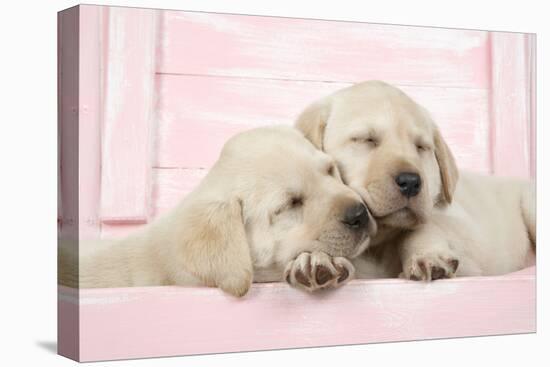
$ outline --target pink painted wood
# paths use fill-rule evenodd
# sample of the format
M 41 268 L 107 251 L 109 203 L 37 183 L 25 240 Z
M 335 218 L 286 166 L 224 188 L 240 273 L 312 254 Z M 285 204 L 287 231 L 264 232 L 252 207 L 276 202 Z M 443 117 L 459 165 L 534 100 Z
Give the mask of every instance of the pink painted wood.
M 521 272 L 499 277 L 460 278 L 427 283 L 398 280 L 356 280 L 337 290 L 308 295 L 283 283 L 255 284 L 243 299 L 237 299 L 222 293 L 219 289 L 167 287 L 81 290 L 78 298 L 74 290 L 60 287 L 59 292 L 63 308 L 79 302 L 81 315 L 81 333 L 80 360 L 84 361 L 273 349 L 470 336 L 527 333 L 536 332 L 535 313 L 536 293 L 534 267 Z
M 483 172 L 533 177 L 535 173 L 534 37 L 485 32 L 341 22 L 87 6 L 79 6 L 80 17 L 74 17 L 75 11 L 60 15 L 60 26 L 72 32 L 60 32 L 60 162 L 61 226 L 67 228 L 79 217 L 84 231 L 76 235 L 106 238 L 124 236 L 172 207 L 197 185 L 217 156 L 226 138 L 241 130 L 273 123 L 291 124 L 295 116 L 311 101 L 356 81 L 374 78 L 397 84 L 432 112 L 461 167 Z M 303 294 L 281 283 L 255 284 L 246 299 L 235 300 L 215 289 L 171 287 L 81 290 L 79 308 L 76 291 L 60 287 L 59 310 L 60 353 L 82 360 L 108 359 L 354 343 L 535 331 L 535 277 L 533 269 L 500 277 L 456 279 L 427 285 L 396 280 L 356 281 L 339 290 L 316 295 Z M 80 198 L 82 205 L 77 213 L 71 204 L 70 197 Z M 70 173 L 75 166 L 79 167 L 79 187 Z M 69 88 L 79 81 L 79 100 Z M 75 48 L 79 48 L 79 65 L 72 63 Z M 79 148 L 79 162 L 70 153 Z
M 239 132 L 250 128 L 277 123 L 291 125 L 298 114 L 309 104 L 315 100 L 352 84 L 340 83 L 269 80 L 242 78 L 161 75 L 157 77 L 159 89 L 157 145 L 158 152 L 155 166 L 160 167 L 210 167 L 217 159 L 223 145 L 228 138 Z M 488 90 L 480 89 L 401 86 L 401 88 L 429 110 L 444 132 L 462 168 L 489 173 Z
M 79 138 L 78 150 L 79 160 L 79 230 L 81 239 L 89 239 L 98 238 L 100 234 L 99 212 L 101 165 L 101 117 L 103 110 L 103 105 L 101 100 L 102 88 L 100 56 L 102 53 L 101 46 L 103 34 L 101 25 L 103 20 L 101 8 L 93 6 L 81 6 L 80 11 L 80 24 L 79 35 L 80 39 L 79 76 L 79 114 L 78 118 Z
M 150 200 L 150 171 L 152 156 L 152 134 L 154 114 L 154 87 L 156 20 L 157 12 L 146 9 L 132 9 L 112 7 L 108 9 L 108 36 L 106 49 L 104 113 L 103 118 L 101 200 L 101 219 L 105 222 L 128 221 L 145 222 L 149 216 Z
M 528 77 L 528 86 L 527 91 L 529 115 L 530 139 L 530 175 L 531 179 L 536 179 L 536 111 L 536 34 L 529 34 L 526 38 L 527 43 L 526 62 L 529 74 Z
M 79 13 L 78 8 L 72 8 L 58 15 L 58 66 L 59 70 L 58 79 L 59 94 L 58 99 L 58 120 L 59 148 L 58 170 L 59 180 L 58 184 L 60 193 L 58 198 L 59 232 L 60 236 L 71 234 L 73 238 L 78 236 L 78 233 L 74 233 L 78 228 L 78 200 L 79 196 L 78 187 L 78 145 L 79 141 L 78 128 L 78 116 L 79 98 L 78 91 L 79 81 L 78 77 L 79 41 L 78 35 L 79 23 Z
M 490 45 L 492 65 L 491 91 L 492 153 L 492 173 L 504 176 L 533 177 L 531 159 L 535 155 L 530 146 L 532 142 L 532 129 L 535 125 L 530 112 L 531 107 L 531 71 L 533 59 L 528 57 L 529 51 L 528 41 L 531 36 L 527 34 L 495 32 L 490 33 Z
M 204 169 L 189 168 L 183 169 L 178 168 L 172 169 L 159 169 L 153 169 L 153 178 L 152 203 L 151 214 L 155 217 L 168 211 L 173 208 L 189 193 L 196 187 L 208 171 Z M 102 226 L 102 237 L 107 238 L 120 238 L 127 235 L 141 227 L 141 224 L 129 223 L 122 225 L 119 223 L 104 223 Z
M 171 209 L 183 198 L 195 188 L 204 177 L 208 171 L 203 169 L 154 169 L 154 173 L 155 182 L 153 192 L 154 201 L 155 205 L 153 209 L 155 215 L 157 216 Z
M 331 21 L 173 11 L 165 11 L 162 16 L 161 31 L 162 41 L 159 45 L 159 73 L 249 77 L 279 79 L 354 82 L 371 79 L 382 79 L 395 84 L 430 85 L 477 88 L 488 87 L 487 32 L 385 25 L 354 22 L 341 22 Z
M 157 104 L 153 104 L 152 90 L 140 106 L 149 106 L 149 112 L 142 113 L 138 119 L 124 117 L 114 118 L 108 103 L 114 104 L 108 90 L 116 90 L 112 70 L 124 66 L 124 71 L 130 79 L 137 74 L 148 83 L 146 73 L 133 72 L 138 68 L 121 49 L 121 42 L 109 42 L 109 33 L 117 33 L 106 19 L 100 27 L 105 36 L 102 54 L 106 65 L 104 92 L 106 103 L 104 111 L 102 190 L 100 215 L 104 222 L 144 222 L 157 205 L 150 201 L 151 174 L 147 161 L 157 168 L 208 168 L 217 157 L 222 146 L 228 137 L 242 130 L 271 123 L 290 123 L 302 108 L 315 99 L 350 83 L 317 81 L 283 80 L 256 78 L 253 72 L 242 77 L 215 77 L 204 75 L 185 75 L 159 74 L 156 79 Z M 487 83 L 466 83 L 469 87 L 454 88 L 450 82 L 447 87 L 427 80 L 409 82 L 413 84 L 400 86 L 430 110 L 440 125 L 462 168 L 489 173 L 498 168 L 500 156 L 491 149 L 506 144 L 500 143 L 513 134 L 505 135 L 511 124 L 489 119 L 489 106 L 493 115 L 498 114 L 496 93 L 491 93 Z M 202 13 L 162 12 L 159 39 L 157 46 L 158 69 L 164 73 L 166 65 L 172 65 L 165 56 L 170 54 L 175 64 L 179 41 L 171 40 L 174 32 L 183 31 L 183 27 L 189 27 L 187 34 L 194 31 L 196 26 L 213 37 L 226 37 L 237 44 L 250 42 L 249 47 L 258 47 L 262 35 L 260 21 L 243 17 L 212 14 L 209 22 Z M 419 59 L 422 54 L 417 48 L 435 39 L 438 52 L 445 48 L 448 57 L 444 58 L 446 65 L 453 56 L 453 62 L 462 64 L 465 44 L 481 44 L 488 51 L 485 32 L 422 29 L 424 37 L 407 45 L 398 27 L 363 24 L 345 25 L 354 28 L 356 33 L 360 27 L 374 27 L 372 42 L 391 39 L 394 47 L 400 46 L 402 54 L 407 52 Z M 154 19 L 156 12 L 142 9 L 137 14 L 135 9 L 119 8 L 115 11 L 120 22 L 128 28 L 127 33 L 140 22 L 138 18 Z M 267 19 L 271 27 L 281 21 L 300 24 L 291 26 L 299 28 L 310 22 L 313 28 L 332 30 L 338 22 L 330 22 L 306 20 Z M 97 213 L 93 213 L 93 207 L 99 201 L 96 195 L 89 194 L 83 198 L 92 209 L 85 223 L 92 225 L 97 219 Z M 128 107 L 135 96 L 131 93 L 124 94 L 120 91 L 122 83 L 118 83 L 118 90 L 124 97 L 117 100 Z M 534 131 L 528 131 L 530 142 L 521 144 L 528 146 L 530 155 L 534 155 Z M 500 165 L 509 169 L 521 170 L 524 162 L 516 158 L 511 165 Z M 93 161 L 95 143 L 90 143 L 90 167 L 99 167 Z M 155 129 L 151 125 L 151 120 L 143 117 L 148 113 L 157 113 Z M 181 54 L 177 60 L 200 59 L 200 55 Z M 152 51 L 153 39 L 143 44 L 140 52 Z M 492 59 L 511 57 L 503 53 L 498 53 L 493 45 Z M 237 32 L 239 21 L 245 22 L 239 27 L 253 33 L 246 36 Z M 339 69 L 338 63 L 328 63 L 324 66 L 329 74 L 331 68 Z M 150 151 L 149 140 L 154 135 L 156 153 Z M 494 75 L 483 68 L 472 74 Z M 98 135 L 88 123 L 88 133 L 92 136 Z M 224 19 L 225 23 L 214 26 L 214 19 Z M 130 124 L 135 134 L 130 135 L 125 132 Z M 469 65 L 477 65 L 476 57 L 472 56 Z M 380 71 L 388 67 L 385 63 L 377 65 Z M 463 38 L 463 43 L 450 42 L 456 38 Z M 139 29 L 151 28 L 152 21 Z M 268 43 L 272 46 L 279 40 L 271 39 Z M 251 52 L 245 52 L 242 57 L 247 58 Z M 433 83 L 438 87 L 423 87 Z M 252 41 L 238 38 L 257 38 Z M 535 117 L 529 111 L 530 121 Z M 137 111 L 127 108 L 130 114 Z M 534 160 L 528 157 L 531 167 Z M 98 59 L 91 57 L 91 64 Z M 526 48 L 526 60 L 530 59 Z M 289 63 L 288 68 L 297 67 Z M 505 137 L 496 139 L 499 134 Z

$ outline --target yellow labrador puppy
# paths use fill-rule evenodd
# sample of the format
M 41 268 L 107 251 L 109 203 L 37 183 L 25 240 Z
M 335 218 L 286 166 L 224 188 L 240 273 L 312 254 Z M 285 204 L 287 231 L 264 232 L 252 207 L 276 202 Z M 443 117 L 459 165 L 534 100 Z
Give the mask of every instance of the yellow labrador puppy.
M 62 255 L 59 274 L 62 284 L 83 287 L 114 287 L 172 285 L 204 285 L 218 287 L 235 296 L 245 295 L 253 281 L 277 281 L 285 279 L 292 285 L 311 291 L 318 289 L 339 286 L 353 277 L 354 268 L 346 258 L 354 258 L 365 250 L 376 227 L 364 203 L 358 194 L 343 184 L 332 158 L 318 150 L 293 127 L 260 128 L 239 134 L 226 143 L 218 160 L 196 189 L 188 195 L 170 212 L 157 220 L 140 232 L 81 256 L 79 270 L 72 270 L 68 259 Z
M 370 256 L 356 261 L 357 277 L 401 276 L 410 279 L 432 280 L 446 277 L 474 275 L 496 275 L 518 270 L 525 266 L 526 258 L 536 241 L 535 224 L 535 190 L 531 183 L 521 180 L 491 177 L 458 171 L 454 158 L 437 127 L 426 110 L 397 88 L 379 81 L 368 81 L 343 89 L 312 104 L 298 117 L 297 126 L 314 145 L 335 158 L 344 181 L 362 196 L 377 221 L 378 232 L 371 245 Z

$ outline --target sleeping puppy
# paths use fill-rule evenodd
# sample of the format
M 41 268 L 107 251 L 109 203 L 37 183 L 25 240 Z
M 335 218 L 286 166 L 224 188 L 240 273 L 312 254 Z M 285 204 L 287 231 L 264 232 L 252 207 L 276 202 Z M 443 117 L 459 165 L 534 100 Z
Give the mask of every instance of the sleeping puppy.
M 156 220 L 138 233 L 81 256 L 78 278 L 69 271 L 71 265 L 62 255 L 59 274 L 62 284 L 83 287 L 115 287 L 173 285 L 189 286 L 202 285 L 218 287 L 234 296 L 242 296 L 247 293 L 252 281 L 277 281 L 285 279 L 292 285 L 309 291 L 339 286 L 353 277 L 354 268 L 346 258 L 353 259 L 365 250 L 376 227 L 361 197 L 342 182 L 332 158 L 318 150 L 293 127 L 271 127 L 252 130 L 237 135 L 226 143 L 218 160 L 196 189 L 182 200 L 172 211 Z
M 371 244 L 370 255 L 355 262 L 358 277 L 400 276 L 408 279 L 429 280 L 459 276 L 504 274 L 523 268 L 536 240 L 535 221 L 536 203 L 534 185 L 524 180 L 491 177 L 458 171 L 454 158 L 436 125 L 425 110 L 399 89 L 379 81 L 369 81 L 343 89 L 311 105 L 299 116 L 296 125 L 314 145 L 330 155 L 337 161 L 343 180 L 362 196 L 377 221 L 378 231 Z

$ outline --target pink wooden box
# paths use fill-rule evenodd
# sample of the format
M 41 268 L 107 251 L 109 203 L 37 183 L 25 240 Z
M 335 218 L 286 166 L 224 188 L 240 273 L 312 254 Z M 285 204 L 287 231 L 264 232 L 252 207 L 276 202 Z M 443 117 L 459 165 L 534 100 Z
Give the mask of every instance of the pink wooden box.
M 399 86 L 433 113 L 462 168 L 501 175 L 535 178 L 534 35 L 527 34 L 415 27 L 345 22 L 82 5 L 59 12 L 59 238 L 79 240 L 120 237 L 146 224 L 192 190 L 209 169 L 227 138 L 243 129 L 276 123 L 291 124 L 298 113 L 311 101 L 357 81 L 379 78 Z M 535 332 L 535 266 L 504 276 L 442 280 L 428 284 L 393 279 L 355 280 L 339 290 L 310 295 L 296 290 L 283 283 L 256 284 L 244 299 L 235 299 L 213 288 L 158 287 L 111 289 L 71 289 L 60 285 L 58 303 L 58 353 L 78 361 L 86 361 L 437 338 Z

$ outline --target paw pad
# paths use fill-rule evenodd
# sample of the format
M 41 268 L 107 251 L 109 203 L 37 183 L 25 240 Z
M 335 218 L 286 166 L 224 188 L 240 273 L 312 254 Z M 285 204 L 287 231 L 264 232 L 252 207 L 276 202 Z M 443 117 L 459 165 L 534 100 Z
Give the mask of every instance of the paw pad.
M 322 252 L 314 252 L 312 253 L 302 253 L 294 260 L 289 263 L 285 270 L 285 278 L 288 283 L 293 286 L 310 291 L 321 289 L 335 288 L 344 284 L 353 277 L 355 270 L 352 264 L 346 259 L 342 257 L 332 257 Z
M 423 280 L 427 281 L 450 278 L 454 277 L 459 265 L 459 260 L 457 259 L 435 254 L 430 254 L 428 255 L 421 255 L 413 257 L 404 263 L 404 270 L 400 277 L 412 280 Z
M 330 270 L 330 269 L 323 265 L 318 265 L 316 268 L 315 277 L 317 284 L 322 286 L 323 285 L 332 279 L 333 275 Z

